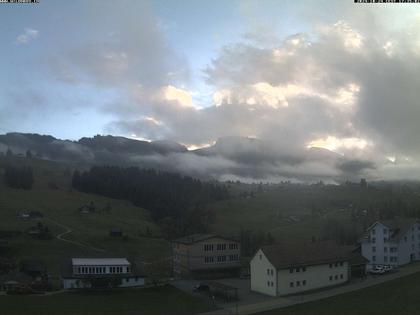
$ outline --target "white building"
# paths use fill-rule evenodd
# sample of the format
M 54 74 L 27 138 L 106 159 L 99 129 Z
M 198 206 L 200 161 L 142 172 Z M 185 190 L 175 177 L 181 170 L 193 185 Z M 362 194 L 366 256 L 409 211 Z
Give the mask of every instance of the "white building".
M 348 281 L 350 273 L 349 263 L 351 255 L 347 247 L 340 247 L 331 242 L 313 242 L 315 243 L 295 244 L 280 244 L 265 246 L 258 250 L 250 262 L 251 278 L 251 290 L 257 292 L 273 296 L 287 295 L 330 286 L 342 284 Z
M 377 221 L 368 228 L 364 236 L 360 241 L 362 254 L 369 262 L 367 266 L 368 269 L 376 265 L 389 265 L 398 266 L 406 264 L 410 262 L 420 260 L 420 221 L 417 219 L 400 219 L 392 220 Z
M 71 271 L 69 275 L 65 275 L 62 277 L 64 289 L 97 288 L 122 287 L 127 287 L 144 286 L 144 278 L 145 277 L 133 274 L 131 263 L 125 258 L 72 258 Z

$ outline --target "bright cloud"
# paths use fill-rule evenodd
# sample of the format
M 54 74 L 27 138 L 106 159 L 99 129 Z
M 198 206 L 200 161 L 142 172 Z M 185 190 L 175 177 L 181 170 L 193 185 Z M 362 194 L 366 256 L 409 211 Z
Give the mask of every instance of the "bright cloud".
M 357 149 L 362 150 L 371 145 L 367 140 L 359 138 L 354 137 L 348 138 L 338 138 L 334 136 L 327 136 L 329 137 L 314 140 L 310 142 L 307 146 L 307 148 L 322 148 L 339 153 L 344 149 L 346 150 Z
M 182 89 L 177 88 L 171 85 L 168 85 L 161 90 L 163 90 L 164 98 L 169 101 L 175 101 L 182 106 L 187 107 L 193 107 L 193 102 L 191 94 L 187 91 Z

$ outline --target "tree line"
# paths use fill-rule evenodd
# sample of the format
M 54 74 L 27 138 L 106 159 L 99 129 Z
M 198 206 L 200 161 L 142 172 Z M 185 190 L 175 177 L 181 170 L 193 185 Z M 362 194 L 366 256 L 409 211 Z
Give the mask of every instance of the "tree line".
M 9 165 L 5 166 L 4 180 L 5 184 L 11 188 L 15 188 L 29 190 L 31 189 L 34 182 L 33 169 L 29 166 L 24 166 L 20 167 Z
M 229 197 L 228 188 L 219 184 L 201 181 L 187 176 L 155 170 L 132 167 L 126 168 L 114 166 L 96 166 L 87 171 L 81 172 L 77 170 L 73 172 L 72 187 L 81 192 L 97 194 L 117 199 L 124 199 L 132 201 L 134 205 L 147 209 L 151 212 L 152 219 L 161 224 L 168 238 L 190 233 L 202 232 L 206 230 L 210 214 L 206 207 L 208 203 L 225 199 Z

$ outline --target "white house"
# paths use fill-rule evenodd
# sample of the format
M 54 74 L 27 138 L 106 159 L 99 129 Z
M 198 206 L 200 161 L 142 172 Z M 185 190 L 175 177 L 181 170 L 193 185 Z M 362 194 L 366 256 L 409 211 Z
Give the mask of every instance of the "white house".
M 98 288 L 117 287 L 128 287 L 143 286 L 145 282 L 143 276 L 133 274 L 131 263 L 125 258 L 73 258 L 71 264 L 71 269 L 70 274 L 62 276 L 63 286 L 64 289 Z
M 340 247 L 331 242 L 313 242 L 315 243 L 293 244 L 280 244 L 265 246 L 258 250 L 250 262 L 251 280 L 251 290 L 257 292 L 273 296 L 287 295 L 320 288 L 341 284 L 348 281 L 350 274 L 349 262 L 351 258 L 351 254 L 347 247 Z
M 369 262 L 367 266 L 368 269 L 376 265 L 389 265 L 398 266 L 406 264 L 410 262 L 420 260 L 420 221 L 417 219 L 398 219 L 396 220 L 388 220 L 378 221 L 374 223 L 367 229 L 365 234 L 360 241 L 362 254 Z

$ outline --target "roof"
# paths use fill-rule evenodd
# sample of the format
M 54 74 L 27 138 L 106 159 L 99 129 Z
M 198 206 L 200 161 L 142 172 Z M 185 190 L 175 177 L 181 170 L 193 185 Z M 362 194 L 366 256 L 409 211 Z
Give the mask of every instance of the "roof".
M 360 246 L 350 245 L 343 245 L 345 246 L 341 246 L 346 250 L 347 250 L 350 256 L 349 262 L 351 266 L 363 265 L 370 261 L 361 255 L 361 250 Z
M 109 265 L 130 265 L 130 264 L 126 258 L 72 258 L 72 265 L 94 266 L 99 266 L 104 265 L 108 266 Z
M 420 220 L 416 218 L 395 218 L 397 219 L 389 220 L 382 220 L 374 222 L 366 231 L 364 237 L 366 240 L 369 236 L 368 230 L 369 232 L 376 224 L 380 223 L 392 230 L 392 233 L 389 240 L 394 241 L 392 240 L 398 241 L 414 224 L 419 223 L 420 223 Z
M 264 246 L 261 249 L 267 258 L 276 269 L 283 269 L 296 266 L 304 266 L 324 264 L 342 261 L 349 261 L 351 256 L 349 249 L 343 246 L 338 246 L 335 242 L 329 241 L 320 241 L 322 242 L 300 243 L 286 243 Z
M 172 241 L 172 242 L 177 243 L 187 244 L 191 244 L 213 238 L 219 238 L 236 242 L 238 242 L 238 240 L 231 237 L 223 236 L 215 234 L 194 234 L 186 236 L 173 240 Z

